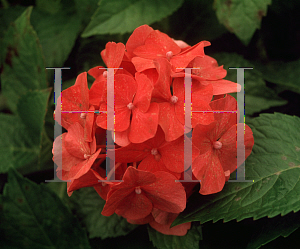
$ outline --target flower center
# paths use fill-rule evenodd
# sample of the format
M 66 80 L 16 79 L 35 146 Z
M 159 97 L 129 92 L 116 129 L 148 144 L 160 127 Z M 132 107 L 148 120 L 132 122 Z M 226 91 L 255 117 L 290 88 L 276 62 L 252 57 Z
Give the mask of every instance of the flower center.
M 131 110 L 134 108 L 134 107 L 133 103 L 130 103 L 126 106 Z
M 84 153 L 84 158 L 87 159 L 91 157 L 91 155 L 85 154 Z
M 154 157 L 155 160 L 158 161 L 161 159 L 161 156 L 158 151 L 157 148 L 153 148 L 151 151 L 151 153 Z
M 221 149 L 222 147 L 222 143 L 220 141 L 216 141 L 213 143 L 213 147 L 216 149 Z
M 107 71 L 104 71 L 103 73 L 103 77 L 106 78 L 107 78 Z
M 152 156 L 153 155 L 157 155 L 158 153 L 157 149 L 155 148 L 154 147 L 151 151 Z
M 166 57 L 169 61 L 173 56 L 173 52 L 172 51 L 168 51 L 166 54 Z
M 226 177 L 230 176 L 230 170 L 228 170 L 224 172 L 225 176 Z
M 137 194 L 141 194 L 142 191 L 140 187 L 136 187 L 135 190 L 136 195 Z
M 178 97 L 177 96 L 173 96 L 170 98 L 170 102 L 174 104 L 177 103 L 178 99 Z
M 87 113 L 81 113 L 80 116 L 81 119 L 85 119 L 87 115 Z

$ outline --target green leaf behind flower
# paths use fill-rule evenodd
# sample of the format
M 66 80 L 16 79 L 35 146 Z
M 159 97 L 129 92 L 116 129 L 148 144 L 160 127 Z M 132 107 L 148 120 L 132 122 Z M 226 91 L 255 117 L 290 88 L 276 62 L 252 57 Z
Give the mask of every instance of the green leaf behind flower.
M 266 64 L 255 62 L 256 68 L 259 72 L 260 71 L 264 79 L 268 81 L 276 84 L 286 90 L 289 90 L 300 94 L 300 60 L 296 60 L 296 61 L 287 62 L 279 61 L 273 61 Z
M 29 90 L 39 90 L 47 88 L 45 66 L 41 49 L 37 35 L 30 23 L 30 16 L 32 11 L 32 7 L 28 7 L 16 21 L 11 24 L 4 37 L 3 44 L 6 50 L 4 50 L 5 56 L 4 55 L 5 61 L 3 65 L 3 71 L 1 75 L 2 88 L 2 92 L 6 97 L 8 106 L 10 107 L 11 111 L 15 113 L 17 109 L 17 104 L 21 96 Z
M 39 185 L 23 177 L 11 168 L 8 175 L 8 182 L 5 186 L 3 195 L 0 200 L 1 205 L 0 210 L 1 224 L 0 222 L 1 241 L 1 248 L 18 248 L 45 249 L 53 248 L 62 249 L 67 248 L 82 249 L 86 249 L 90 248 L 88 240 L 85 232 L 81 227 L 78 221 L 69 210 L 53 192 L 48 190 L 45 186 Z
M 99 6 L 93 16 L 91 21 L 83 32 L 82 37 L 88 37 L 93 35 L 108 34 L 122 34 L 133 31 L 136 28 L 144 24 L 148 24 L 149 25 L 166 17 L 171 14 L 176 10 L 183 4 L 184 0 L 166 0 L 162 1 L 156 0 L 151 1 L 143 0 L 103 0 L 99 2 Z
M 214 5 L 218 19 L 228 30 L 232 32 L 247 46 L 256 30 L 256 29 L 260 28 L 261 21 L 263 17 L 267 14 L 267 7 L 271 4 L 271 0 L 215 0 Z
M 58 1 L 53 1 L 58 7 L 53 8 L 61 8 L 53 13 L 46 13 L 41 10 L 37 8 L 34 9 L 32 14 L 31 21 L 33 26 L 36 31 L 40 41 L 45 59 L 45 63 L 46 67 L 61 67 L 67 59 L 73 48 L 75 44 L 76 39 L 81 27 L 81 21 L 75 10 L 75 7 L 69 3 L 68 7 L 64 6 Z M 40 1 L 44 3 L 49 1 Z
M 0 137 L 0 153 L 1 157 L 0 172 L 4 173 L 11 167 L 17 168 L 24 174 L 40 170 L 45 167 L 45 162 L 51 159 L 51 150 L 52 142 L 45 133 L 44 125 L 44 121 L 48 106 L 48 101 L 50 94 L 50 89 L 47 89 L 45 67 L 41 50 L 37 36 L 29 21 L 32 7 L 28 7 L 16 21 L 11 24 L 3 40 L 6 48 L 5 61 L 2 74 L 1 73 L 2 92 L 8 106 L 15 115 L 1 114 L 0 126 L 1 130 Z

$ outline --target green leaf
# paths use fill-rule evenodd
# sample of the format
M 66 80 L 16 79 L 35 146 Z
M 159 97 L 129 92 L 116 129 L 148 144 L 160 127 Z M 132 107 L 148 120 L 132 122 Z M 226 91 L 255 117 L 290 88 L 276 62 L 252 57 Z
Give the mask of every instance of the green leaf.
M 168 35 L 181 40 L 186 41 L 191 45 L 197 44 L 200 41 L 206 40 L 211 41 L 215 39 L 228 32 L 224 25 L 220 24 L 217 18 L 214 10 L 212 5 L 212 1 L 200 0 L 186 0 L 181 8 L 175 13 L 166 20 L 169 25 L 165 30 L 168 31 Z
M 108 217 L 102 215 L 101 213 L 104 206 L 105 202 L 97 193 L 91 186 L 90 188 L 84 188 L 74 192 L 69 200 L 74 203 L 73 204 L 75 210 L 78 216 L 82 218 L 83 222 L 87 229 L 89 233 L 89 238 L 99 237 L 103 239 L 111 237 L 116 237 L 128 234 L 130 232 L 138 226 L 128 223 L 126 219 L 116 214 Z
M 199 242 L 202 238 L 201 226 L 199 226 L 193 225 L 191 229 L 189 230 L 185 236 L 183 236 L 165 235 L 148 226 L 148 231 L 150 240 L 152 241 L 153 245 L 159 249 L 179 249 L 177 248 L 184 249 L 198 249 L 199 247 Z
M 81 37 L 88 37 L 93 35 L 106 34 L 123 34 L 127 32 L 131 32 L 140 25 L 147 24 L 149 25 L 164 18 L 171 14 L 176 10 L 183 4 L 184 0 L 169 0 L 161 1 L 155 0 L 151 1 L 143 0 L 103 0 L 99 2 L 99 6 L 93 16 L 91 21 L 84 31 Z
M 36 0 L 36 7 L 41 10 L 48 13 L 53 14 L 57 13 L 60 10 L 61 6 L 60 4 L 61 0 L 50 0 L 46 1 L 42 0 Z
M 38 185 L 23 177 L 11 168 L 8 174 L 8 182 L 5 186 L 2 198 L 2 204 L 0 230 L 3 237 L 0 243 L 8 248 L 21 248 L 42 249 L 55 248 L 59 249 L 70 248 L 82 248 L 80 249 L 90 248 L 88 240 L 85 232 L 81 227 L 78 221 L 54 193 L 50 191 L 44 186 Z
M 299 117 L 277 113 L 273 114 L 263 114 L 251 121 L 251 126 L 254 136 L 255 142 L 252 153 L 246 160 L 246 179 L 254 180 L 254 182 L 227 182 L 222 191 L 216 194 L 205 196 L 200 195 L 196 193 L 187 204 L 186 210 L 178 216 L 172 226 L 191 221 L 199 221 L 202 223 L 212 220 L 215 222 L 222 219 L 226 222 L 235 219 L 239 221 L 251 217 L 258 219 L 267 216 L 271 218 L 279 214 L 283 215 L 300 210 L 300 183 L 299 179 L 300 173 L 300 132 L 299 134 L 300 121 Z
M 263 245 L 265 245 L 271 241 L 272 241 L 281 236 L 286 237 L 288 236 L 300 227 L 300 212 L 295 213 L 297 214 L 291 213 L 285 216 L 276 218 L 268 219 L 268 222 L 264 223 L 260 228 L 256 230 L 256 232 L 252 237 L 251 241 L 248 244 L 247 249 L 258 248 L 259 248 Z
M 300 93 L 300 69 L 299 71 L 300 65 L 300 60 L 296 60 L 298 61 L 287 62 L 279 61 L 273 61 L 266 64 L 259 63 L 255 63 L 256 69 L 260 71 L 261 72 L 264 79 L 270 82 L 277 84 L 287 90 L 289 90 L 293 91 L 297 93 Z
M 68 11 L 62 8 L 63 9 L 55 14 L 50 14 L 34 9 L 31 20 L 32 24 L 36 31 L 38 35 L 42 48 L 45 58 L 45 63 L 46 67 L 61 67 L 67 59 L 75 43 L 76 39 L 81 27 L 81 22 L 79 17 L 71 8 Z
M 75 3 L 78 15 L 79 15 L 85 25 L 86 25 L 90 22 L 91 18 L 91 17 L 95 11 L 97 9 L 99 0 L 88 0 L 90 1 L 82 0 L 75 0 Z
M 5 32 L 9 26 L 11 22 L 15 21 L 24 11 L 26 9 L 24 6 L 16 5 L 17 6 L 10 7 L 6 9 L 0 9 L 0 19 L 1 23 L 0 28 L 0 38 L 3 38 Z
M 52 89 L 47 89 L 45 90 L 41 90 L 29 91 L 25 94 L 21 96 L 17 106 L 17 112 L 20 117 L 22 121 L 27 127 L 29 131 L 29 134 L 32 138 L 35 143 L 40 144 L 41 142 L 41 135 L 43 128 L 44 124 L 44 120 L 47 108 L 48 100 Z
M 47 88 L 45 68 L 44 62 L 38 38 L 30 23 L 30 15 L 33 7 L 29 7 L 9 28 L 4 38 L 4 45 L 6 48 L 5 62 L 3 66 L 3 71 L 1 75 L 2 89 L 3 94 L 7 97 L 7 103 L 12 111 L 16 113 L 17 103 L 21 95 L 25 93 L 29 90 L 43 89 Z
M 0 172 L 6 172 L 11 167 L 19 168 L 24 174 L 38 170 L 40 170 L 43 166 L 42 162 L 51 158 L 51 152 L 52 142 L 46 135 L 44 131 L 44 120 L 50 91 L 46 89 L 47 90 L 41 90 L 29 91 L 21 96 L 20 100 L 17 106 L 17 110 L 18 116 L 2 114 L 0 116 L 0 128 L 2 132 L 0 134 L 0 153 L 2 161 L 0 169 Z
M 216 14 L 219 20 L 229 31 L 233 33 L 247 46 L 256 30 L 260 28 L 262 17 L 266 15 L 268 5 L 271 4 L 271 0 L 214 0 L 214 7 L 216 10 Z
M 233 220 L 229 222 L 224 223 L 221 221 L 215 222 L 217 223 L 209 222 L 205 223 L 202 227 L 203 240 L 200 241 L 200 248 L 219 249 L 231 249 L 235 248 L 244 249 L 254 249 L 259 248 L 263 245 L 268 245 L 268 243 L 274 240 L 283 239 L 281 236 L 287 236 L 296 229 L 299 225 L 300 212 L 294 213 L 293 212 L 283 216 L 279 215 L 271 219 L 266 217 L 255 221 L 249 218 L 239 222 Z M 283 246 L 280 247 L 276 246 L 268 248 L 293 248 L 295 247 Z M 217 234 L 218 239 L 215 238 Z M 287 237 L 286 241 L 289 241 Z
M 233 69 L 228 69 L 229 67 L 253 67 L 253 69 L 248 69 L 244 71 L 245 85 L 245 107 L 246 115 L 251 115 L 262 111 L 274 106 L 279 106 L 287 104 L 287 100 L 282 100 L 273 90 L 267 87 L 263 78 L 263 74 L 254 67 L 252 63 L 246 60 L 241 56 L 237 54 L 233 53 L 220 53 L 212 55 L 218 61 L 219 65 L 224 65 L 224 68 L 227 69 L 227 73 L 228 73 L 225 79 L 236 82 L 237 80 L 237 70 Z
M 276 249 L 289 248 L 293 248 L 297 247 L 299 243 L 300 229 L 298 229 L 286 238 L 280 237 L 273 241 L 261 247 L 263 249 Z
M 29 135 L 28 129 L 22 122 L 20 118 L 14 115 L 0 114 L 0 156 L 1 160 L 0 169 L 0 173 L 6 173 L 10 167 L 20 168 L 28 166 L 35 162 L 38 157 L 39 153 L 39 144 L 36 144 L 35 138 Z

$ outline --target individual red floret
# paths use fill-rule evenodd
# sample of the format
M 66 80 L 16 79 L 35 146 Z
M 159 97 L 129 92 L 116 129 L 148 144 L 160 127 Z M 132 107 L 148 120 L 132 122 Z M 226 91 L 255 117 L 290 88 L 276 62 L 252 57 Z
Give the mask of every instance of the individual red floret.
M 232 96 L 228 95 L 226 97 L 212 102 L 211 107 L 216 111 L 221 111 L 224 113 L 215 113 L 215 122 L 214 122 L 207 126 L 201 125 L 197 125 L 193 131 L 193 144 L 200 150 L 200 154 L 193 163 L 192 168 L 194 174 L 201 184 L 200 194 L 204 194 L 204 195 L 216 193 L 222 190 L 226 181 L 229 180 L 230 174 L 244 161 L 237 161 L 237 150 L 242 148 L 237 148 L 237 126 L 244 126 L 242 123 L 237 124 L 237 119 L 235 111 L 237 111 L 237 101 Z M 253 135 L 249 126 L 245 125 L 244 144 L 245 146 L 245 159 L 249 156 L 252 150 L 254 143 Z
M 131 142 L 139 143 L 151 138 L 155 135 L 157 129 L 159 108 L 157 103 L 150 103 L 153 87 L 149 79 L 144 74 L 136 73 L 135 79 L 127 75 L 115 75 L 115 82 L 114 86 L 115 92 L 115 131 L 120 132 L 126 131 L 129 128 L 128 137 Z M 107 114 L 103 113 L 98 116 L 96 121 L 97 125 L 105 129 L 107 128 Z M 100 111 L 107 111 L 107 104 L 102 104 L 100 107 Z
M 183 187 L 181 183 L 175 182 L 176 178 L 171 174 L 161 171 L 153 173 L 136 169 L 130 166 L 127 169 L 123 177 L 123 182 L 112 186 L 110 191 L 107 196 L 107 201 L 101 213 L 105 216 L 109 216 L 115 213 L 129 219 L 135 220 L 147 217 L 151 212 L 154 207 L 164 211 L 176 213 L 181 212 L 185 209 L 186 203 L 186 195 Z
M 62 180 L 70 180 L 77 179 L 84 175 L 88 172 L 99 155 L 101 149 L 96 150 L 96 141 L 94 137 L 91 143 L 84 141 L 84 130 L 82 126 L 78 123 L 73 123 L 69 128 L 67 133 L 64 133 L 56 138 L 53 144 L 53 161 L 58 165 L 57 171 L 59 171 L 58 176 L 62 175 L 61 176 Z

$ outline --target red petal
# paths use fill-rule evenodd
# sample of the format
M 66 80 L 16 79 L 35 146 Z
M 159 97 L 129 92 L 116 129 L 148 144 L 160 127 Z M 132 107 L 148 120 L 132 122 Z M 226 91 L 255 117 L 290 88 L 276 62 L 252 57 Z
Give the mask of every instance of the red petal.
M 84 138 L 86 142 L 92 142 L 93 138 L 93 132 L 95 117 L 95 112 L 94 114 L 95 109 L 94 106 L 90 106 L 92 107 L 88 110 L 91 111 L 87 114 L 85 122 L 84 133 Z
M 136 169 L 130 166 L 129 166 L 126 171 L 123 177 L 124 182 L 130 184 L 130 186 L 142 186 L 140 187 L 146 186 L 153 183 L 157 180 L 155 176 L 155 174 L 148 172 Z M 115 189 L 119 188 L 119 186 L 114 186 Z
M 153 220 L 153 217 L 150 213 L 147 217 L 140 219 L 130 220 L 132 219 L 127 219 L 128 222 L 132 224 L 140 224 L 140 225 L 149 223 L 150 222 Z
M 123 58 L 125 50 L 125 45 L 121 43 L 109 42 L 106 45 L 106 49 L 101 52 L 101 55 L 104 62 L 108 68 L 119 68 Z
M 57 137 L 54 142 L 53 145 L 52 154 L 53 152 L 53 160 L 56 164 L 58 166 L 58 170 L 61 170 L 68 171 L 75 165 L 83 161 L 83 159 L 81 159 L 72 155 L 67 151 L 65 143 L 65 137 L 67 134 L 68 133 L 63 133 L 62 135 Z
M 150 80 L 153 86 L 155 85 L 158 79 L 158 74 L 157 70 L 153 68 L 154 69 L 148 69 L 144 71 L 143 70 L 143 74 L 145 74 Z M 153 96 L 153 93 L 152 94 Z
M 135 144 L 133 143 L 125 147 L 120 148 L 115 150 L 115 157 L 117 162 L 137 162 L 142 160 L 150 154 L 152 148 L 157 148 L 165 141 L 164 136 L 162 129 L 158 126 L 157 131 L 155 137 L 152 138 L 140 144 Z
M 141 112 L 147 112 L 148 108 L 149 109 L 152 91 L 153 91 L 153 87 L 151 82 L 146 75 L 140 73 L 136 73 L 135 77 L 138 84 L 138 88 L 136 94 L 134 98 L 134 103 L 133 101 L 134 106 L 138 108 Z
M 82 109 L 80 110 L 88 110 L 89 108 L 89 91 L 87 81 L 87 73 L 85 72 L 82 73 L 77 76 L 77 78 L 75 84 L 75 86 L 79 86 L 80 88 L 80 96 L 82 105 Z
M 159 148 L 160 154 L 161 152 L 162 159 L 167 169 L 173 172 L 180 173 L 184 171 L 184 139 L 188 139 L 189 138 L 184 138 L 184 136 L 181 137 L 169 143 L 167 143 L 160 147 Z M 199 154 L 199 151 L 196 147 L 192 145 L 192 152 L 188 152 L 186 156 L 192 158 L 193 162 Z
M 80 117 L 80 113 L 78 113 L 78 111 L 86 111 L 89 109 L 84 109 L 82 103 L 80 93 L 80 88 L 77 84 L 77 86 L 73 86 L 68 88 L 62 92 L 57 101 L 57 104 L 55 112 L 55 120 L 60 124 L 66 129 L 68 129 L 71 124 L 75 123 L 79 123 L 83 126 L 84 125 L 84 121 Z M 61 115 L 61 121 L 57 118 L 60 113 Z
M 176 44 L 182 49 L 190 47 L 190 45 L 189 45 L 185 42 L 181 40 L 175 40 L 173 39 Z
M 211 102 L 210 105 L 214 111 L 218 111 L 222 113 L 214 113 L 215 120 L 217 121 L 215 130 L 216 139 L 220 138 L 224 132 L 228 130 L 233 125 L 237 124 L 237 120 L 239 120 L 239 111 L 237 107 L 237 102 L 233 96 L 227 95 L 225 98 L 219 99 Z
M 145 41 L 146 39 L 153 30 L 152 28 L 147 25 L 142 25 L 134 30 L 132 34 L 129 38 L 126 44 L 126 49 L 129 55 L 133 57 L 133 53 L 134 49 L 140 46 L 145 44 Z
M 91 68 L 88 72 L 88 74 L 95 78 L 96 79 L 101 76 L 102 76 L 104 71 L 107 71 L 105 70 L 107 69 L 102 66 L 98 66 Z
M 99 108 L 100 114 L 97 116 L 96 121 L 97 126 L 101 127 L 103 129 L 107 129 L 107 113 L 102 113 L 107 111 L 107 105 L 104 103 L 102 103 Z
M 98 180 L 95 176 L 91 171 L 88 171 L 88 172 L 77 179 L 72 180 L 70 183 L 68 181 L 68 192 L 72 192 L 81 188 L 93 186 L 99 184 Z
M 141 189 L 145 191 L 146 196 L 152 201 L 154 207 L 164 211 L 176 213 L 182 212 L 186 206 L 186 194 L 184 188 L 180 182 L 175 182 L 176 177 L 171 174 L 161 171 L 159 171 L 154 173 L 157 179 L 154 183 L 147 185 L 141 187 Z
M 208 84 L 212 84 L 213 88 L 213 95 L 217 95 L 229 93 L 233 93 L 240 92 L 241 90 L 241 85 L 227 80 L 221 79 L 220 80 L 212 81 L 201 81 L 201 84 L 207 85 Z
M 131 110 L 130 110 L 126 107 L 123 108 L 115 109 L 115 119 L 114 130 L 118 132 L 126 131 L 129 128 L 130 124 L 130 120 Z
M 167 235 L 184 236 L 191 227 L 191 222 L 186 223 L 175 226 L 171 228 L 170 227 L 174 220 L 177 218 L 178 214 L 176 214 L 168 213 L 168 223 L 166 224 L 161 224 L 157 222 L 154 220 L 149 223 L 150 226 L 159 232 L 164 234 Z
M 199 164 L 203 167 L 198 171 L 197 172 L 197 168 L 192 170 L 195 172 L 195 176 L 200 180 L 201 187 L 199 193 L 203 195 L 213 194 L 219 192 L 223 189 L 225 182 L 225 176 L 224 171 L 217 155 L 211 150 L 211 151 L 201 155 L 199 155 L 198 159 L 200 163 Z
M 155 175 L 149 172 L 138 170 L 130 166 L 127 169 L 123 177 L 123 182 L 122 182 L 111 187 L 111 191 L 108 193 L 107 200 L 102 212 L 102 215 L 107 216 L 111 215 L 118 209 L 122 208 L 122 206 L 127 205 L 123 202 L 129 202 L 134 200 L 138 201 L 131 194 L 139 195 L 135 193 L 135 187 L 143 186 L 148 185 L 156 181 Z M 143 217 L 132 217 L 129 219 L 136 219 L 143 218 L 148 215 L 148 214 Z M 131 197 L 133 200 L 129 200 L 128 197 Z M 125 211 L 129 206 L 125 206 Z M 152 203 L 151 208 L 150 213 L 152 209 Z M 149 206 L 149 201 L 148 204 Z
M 123 202 L 118 205 L 118 207 L 115 212 L 119 215 L 124 217 L 125 218 L 134 220 L 138 219 L 142 219 L 146 217 L 151 213 L 152 209 L 152 204 L 150 200 L 144 195 L 142 190 L 142 194 L 137 194 L 133 191 Z
M 175 55 L 179 53 L 180 53 L 181 49 L 174 41 L 174 40 L 164 33 L 161 32 L 157 30 L 155 30 L 150 33 L 145 42 L 146 46 L 148 44 L 155 44 L 163 48 L 164 48 L 165 53 L 164 54 L 164 58 L 166 54 L 166 52 L 172 51 L 174 56 Z
M 135 94 L 137 90 L 137 84 L 134 78 L 130 76 L 123 74 L 116 74 L 114 77 L 115 82 L 114 83 L 115 106 L 115 109 L 126 106 L 133 101 L 133 97 Z
M 141 58 L 142 57 L 133 57 L 132 59 L 132 63 L 133 63 L 135 67 L 137 72 L 141 72 L 148 69 L 153 68 L 155 68 L 155 66 L 153 62 L 153 60 Z
M 163 58 L 157 58 L 154 62 L 156 68 L 158 73 L 158 78 L 156 82 L 155 81 L 154 89 L 152 95 L 153 98 L 160 98 L 169 101 L 172 95 L 171 94 L 170 88 L 171 82 L 171 76 L 170 78 L 171 72 L 171 65 L 167 59 Z
M 165 134 L 165 137 L 166 141 L 172 141 L 178 138 L 184 134 L 184 125 L 180 122 L 176 116 L 175 112 L 175 108 L 174 105 L 166 102 L 162 102 L 164 103 L 159 103 L 159 124 L 163 130 Z
M 128 139 L 129 129 L 126 130 L 121 132 L 115 132 L 115 137 L 114 135 L 115 140 L 114 142 L 118 145 L 124 147 L 130 144 L 129 137 Z
M 237 126 L 233 125 L 230 129 L 227 130 L 224 134 L 219 140 L 222 144 L 222 148 L 218 151 L 218 156 L 221 163 L 223 167 L 224 171 L 230 170 L 231 174 L 236 168 L 242 164 L 244 160 L 238 161 L 237 163 L 237 149 L 243 149 L 244 149 L 244 148 L 238 145 L 238 148 L 237 147 Z M 254 144 L 254 141 L 252 132 L 251 128 L 247 125 L 245 125 L 245 132 L 244 136 L 245 154 L 245 159 L 251 154 L 252 148 Z M 243 126 L 244 126 L 244 124 L 239 122 L 238 126 Z
M 100 107 L 98 106 L 107 100 L 107 81 L 108 80 L 104 79 L 100 81 L 96 80 L 95 81 L 92 85 L 90 90 L 89 95 L 90 104 L 91 104 L 98 107 Z
M 132 113 L 132 119 L 130 127 L 129 136 L 129 140 L 134 143 L 141 143 L 155 136 L 157 130 L 158 120 L 159 111 L 159 107 L 157 103 L 151 103 L 149 110 L 145 113 L 142 112 L 138 109 L 134 109 Z
M 107 196 L 106 204 L 105 205 L 103 209 L 101 214 L 105 216 L 109 216 L 115 213 L 115 212 L 118 207 L 123 201 L 125 198 L 127 201 L 131 201 L 127 198 L 131 195 L 130 194 L 134 192 L 134 187 L 130 187 L 132 188 L 124 188 L 115 190 L 111 189 Z M 122 184 L 121 182 L 119 185 Z
M 140 144 L 129 144 L 128 146 L 120 148 L 115 150 L 115 158 L 116 162 L 124 162 L 128 163 L 132 162 L 136 162 L 140 161 L 146 157 L 151 149 L 152 148 L 144 143 Z
M 192 90 L 191 88 L 192 93 L 191 100 L 192 107 L 192 111 L 201 111 L 200 113 L 194 112 L 192 114 L 192 125 L 193 129 L 197 124 L 207 125 L 214 121 L 214 117 L 211 107 L 208 105 L 212 98 L 212 86 L 208 86 L 204 87 L 200 85 L 197 81 L 193 81 Z M 185 123 L 185 113 L 184 109 L 185 103 L 184 104 L 185 95 L 184 82 L 184 78 L 175 78 L 173 81 L 174 96 L 178 96 L 178 101 L 175 105 L 175 112 L 177 117 L 179 121 L 183 124 Z
M 192 73 L 194 78 L 201 80 L 206 80 L 204 79 L 211 80 L 218 80 L 223 78 L 227 75 L 227 71 L 223 68 L 223 66 L 218 67 L 218 65 L 217 61 L 213 58 L 206 55 L 203 57 L 196 57 L 188 66 L 196 69 L 192 69 Z
M 162 159 L 158 161 L 156 160 L 155 159 L 153 155 L 149 155 L 141 161 L 138 167 L 141 171 L 142 170 L 154 173 L 155 172 L 160 171 L 164 171 L 169 173 L 173 175 L 178 179 L 180 179 L 181 175 L 180 173 L 176 173 L 171 171 L 167 169 L 163 160 Z
M 86 160 L 85 160 L 78 164 L 73 166 L 70 170 L 71 171 L 66 172 L 66 176 L 65 174 L 66 179 L 70 180 L 77 179 L 87 173 L 90 169 L 97 158 L 100 152 L 100 149 L 97 151 Z
M 199 153 L 201 154 L 205 153 L 212 148 L 212 141 L 214 141 L 216 139 L 217 135 L 215 134 L 215 130 L 216 122 L 214 122 L 208 125 L 197 125 L 193 130 L 192 137 L 192 141 L 195 146 L 199 149 Z
M 153 208 L 152 212 L 151 212 L 154 219 L 157 223 L 164 224 L 164 225 L 168 224 L 169 220 L 169 214 L 171 214 L 165 211 L 162 211 L 156 208 Z
M 116 109 L 115 108 L 114 116 L 115 114 L 115 119 L 114 130 L 118 132 L 122 132 L 127 130 L 128 129 L 130 124 L 130 120 L 131 110 L 127 109 L 129 108 L 125 106 L 124 107 Z M 107 113 L 99 113 L 101 114 L 97 116 L 96 121 L 97 126 L 98 126 L 104 129 L 107 129 Z M 106 111 L 107 109 L 107 105 L 106 104 L 102 104 L 100 107 L 100 112 Z
M 176 56 L 175 56 L 170 59 L 170 64 L 171 62 L 173 71 L 177 72 L 181 71 L 185 68 L 186 68 L 189 63 L 196 57 L 198 56 L 200 57 L 204 57 L 204 47 L 210 45 L 210 43 L 206 41 L 202 41 L 190 48 L 186 50 L 185 50 Z
M 134 54 L 139 57 L 145 58 L 146 59 L 150 59 L 152 60 L 157 58 L 158 57 L 166 57 L 166 54 L 168 51 L 162 47 L 156 44 L 147 44 L 142 46 L 141 46 L 137 48 L 134 50 Z
M 118 70 L 117 73 L 122 72 L 124 74 L 128 74 L 123 71 L 127 71 L 133 78 L 137 70 L 136 71 L 135 67 L 131 61 L 125 61 L 123 60 L 120 66 L 120 68 L 123 68 L 123 70 L 121 69 Z
M 79 124 L 75 123 L 69 127 L 67 135 L 65 137 L 65 145 L 67 149 L 68 152 L 75 157 L 77 157 L 83 160 L 85 159 L 84 157 L 85 153 L 86 155 L 90 155 L 91 153 L 89 143 L 85 142 L 84 137 L 84 131 L 83 127 Z

